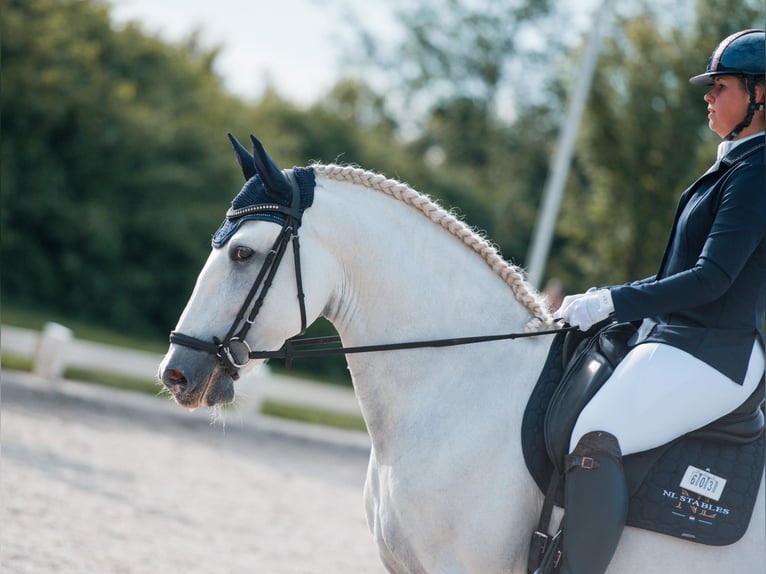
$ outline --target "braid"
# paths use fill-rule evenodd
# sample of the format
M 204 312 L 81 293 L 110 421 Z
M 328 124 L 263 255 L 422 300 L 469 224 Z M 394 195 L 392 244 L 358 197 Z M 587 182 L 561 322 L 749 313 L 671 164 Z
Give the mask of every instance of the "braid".
M 528 325 L 528 330 L 537 330 L 544 327 L 552 327 L 554 323 L 547 301 L 528 284 L 521 269 L 505 261 L 495 247 L 451 213 L 440 206 L 429 198 L 401 182 L 389 179 L 379 174 L 349 166 L 315 164 L 314 168 L 319 174 L 337 181 L 346 181 L 380 191 L 416 208 L 432 221 L 450 232 L 483 258 L 490 268 L 508 284 L 515 298 L 530 314 L 533 318 Z

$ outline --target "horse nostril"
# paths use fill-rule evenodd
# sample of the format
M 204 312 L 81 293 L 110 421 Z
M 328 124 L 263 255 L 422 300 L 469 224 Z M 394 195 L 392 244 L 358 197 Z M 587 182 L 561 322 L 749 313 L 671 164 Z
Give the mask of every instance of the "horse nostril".
M 174 394 L 176 394 L 183 390 L 186 386 L 188 381 L 182 372 L 176 369 L 166 369 L 163 374 L 162 379 L 163 384 Z

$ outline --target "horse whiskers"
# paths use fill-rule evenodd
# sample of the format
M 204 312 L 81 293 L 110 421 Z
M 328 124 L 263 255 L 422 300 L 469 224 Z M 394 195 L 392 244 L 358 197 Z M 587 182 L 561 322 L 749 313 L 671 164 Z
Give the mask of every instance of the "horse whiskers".
M 159 398 L 166 398 L 169 400 L 174 401 L 175 399 L 172 393 L 168 388 L 163 385 L 158 392 L 157 392 L 155 396 Z
M 226 424 L 225 405 L 217 404 L 209 408 L 209 421 L 211 426 L 216 426 L 220 425 L 221 429 L 225 433 L 226 428 Z

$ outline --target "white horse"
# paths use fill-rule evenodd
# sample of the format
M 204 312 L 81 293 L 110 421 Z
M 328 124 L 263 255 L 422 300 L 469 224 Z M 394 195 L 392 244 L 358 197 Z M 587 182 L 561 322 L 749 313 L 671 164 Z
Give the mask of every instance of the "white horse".
M 519 435 L 524 408 L 542 367 L 552 338 L 546 337 L 493 342 L 440 349 L 418 349 L 348 355 L 347 361 L 372 444 L 364 496 L 365 515 L 385 566 L 392 573 L 474 574 L 526 573 L 527 547 L 544 499 L 526 469 Z M 346 346 L 492 334 L 524 330 L 532 317 L 550 318 L 542 298 L 527 285 L 520 270 L 506 262 L 490 244 L 455 217 L 406 185 L 354 167 L 315 165 L 316 183 L 313 205 L 305 211 L 300 229 L 305 307 L 309 322 L 323 315 L 334 325 Z M 212 250 L 176 330 L 205 341 L 227 332 L 281 227 L 261 220 L 244 222 L 225 246 Z M 766 523 L 763 481 L 748 532 L 738 543 L 723 547 L 707 546 L 627 527 L 609 569 L 609 574 L 761 572 L 766 561 Z M 181 405 L 195 407 L 233 400 L 233 379 L 213 355 L 172 343 L 159 372 Z M 301 330 L 293 257 L 285 257 L 246 340 L 252 349 L 276 349 Z M 252 361 L 243 370 L 254 368 L 260 361 Z

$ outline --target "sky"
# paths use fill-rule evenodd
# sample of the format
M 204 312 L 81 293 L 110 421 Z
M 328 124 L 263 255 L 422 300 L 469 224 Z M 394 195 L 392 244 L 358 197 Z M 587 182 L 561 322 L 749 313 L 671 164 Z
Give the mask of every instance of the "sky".
M 309 104 L 323 96 L 344 72 L 343 53 L 355 36 L 341 10 L 343 4 L 359 11 L 368 22 L 373 22 L 381 34 L 394 38 L 399 30 L 385 2 L 372 2 L 368 0 L 347 0 L 343 2 L 328 0 L 110 0 L 112 19 L 117 25 L 137 20 L 147 32 L 158 35 L 167 40 L 180 40 L 198 30 L 204 47 L 223 46 L 217 60 L 217 70 L 233 93 L 249 100 L 257 99 L 270 83 L 282 95 L 293 102 Z
M 146 31 L 171 41 L 181 40 L 197 30 L 205 47 L 221 46 L 215 65 L 230 91 L 246 100 L 257 100 L 271 84 L 284 98 L 300 104 L 311 104 L 326 94 L 339 78 L 354 72 L 344 60 L 345 53 L 359 34 L 351 28 L 349 13 L 353 13 L 365 23 L 365 27 L 376 34 L 376 39 L 395 43 L 403 31 L 394 18 L 389 2 L 382 0 L 108 0 L 112 7 L 112 20 L 118 25 L 137 20 Z M 595 6 L 604 0 L 574 0 L 574 26 L 580 29 L 588 26 Z

